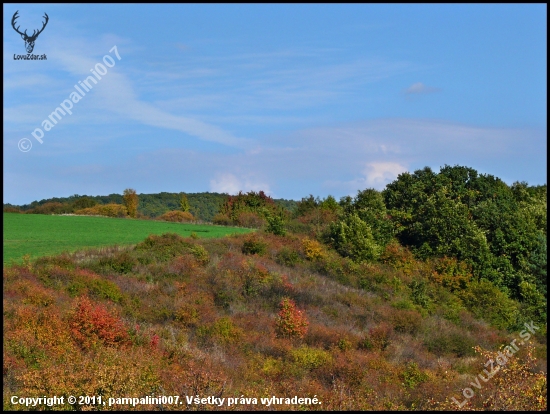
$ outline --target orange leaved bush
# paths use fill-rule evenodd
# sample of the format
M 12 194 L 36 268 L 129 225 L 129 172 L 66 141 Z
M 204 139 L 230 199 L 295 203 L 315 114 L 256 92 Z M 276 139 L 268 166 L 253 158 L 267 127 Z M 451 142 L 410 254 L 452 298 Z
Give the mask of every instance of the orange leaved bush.
M 288 298 L 283 298 L 280 304 L 280 309 L 276 321 L 276 332 L 278 337 L 289 338 L 303 338 L 307 332 L 309 323 L 303 311 L 297 309 L 294 301 Z
M 112 315 L 102 306 L 98 304 L 94 306 L 87 297 L 83 297 L 78 301 L 76 309 L 70 321 L 71 333 L 76 342 L 82 347 L 86 349 L 91 347 L 94 343 L 101 342 L 109 346 L 124 346 L 129 344 L 129 336 L 127 331 L 122 322 L 116 317 Z
M 190 213 L 177 210 L 173 211 L 169 211 L 158 217 L 158 220 L 173 222 L 190 222 L 195 220 L 194 216 Z

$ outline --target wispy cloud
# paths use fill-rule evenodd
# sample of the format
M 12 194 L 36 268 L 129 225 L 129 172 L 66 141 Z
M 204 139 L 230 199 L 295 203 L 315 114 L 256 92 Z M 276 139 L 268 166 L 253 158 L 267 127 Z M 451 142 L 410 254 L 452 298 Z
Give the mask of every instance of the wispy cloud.
M 418 82 L 413 84 L 406 89 L 405 88 L 404 93 L 408 95 L 417 94 L 427 94 L 432 93 L 439 92 L 442 90 L 439 88 L 428 86 L 426 85 L 421 82 Z
M 147 101 L 140 98 L 134 86 L 134 82 L 126 75 L 127 71 L 123 66 L 127 61 L 130 66 L 131 56 L 125 55 L 124 48 L 118 47 L 118 51 L 122 56 L 121 62 L 115 58 L 116 66 L 110 69 L 85 97 L 87 103 L 93 102 L 92 112 L 87 115 L 93 118 L 98 113 L 107 112 L 120 114 L 127 120 L 164 129 L 176 130 L 203 140 L 215 142 L 234 147 L 248 147 L 252 141 L 248 139 L 236 137 L 232 134 L 217 126 L 193 117 L 174 114 L 162 109 Z M 58 65 L 57 70 L 65 73 L 66 83 L 63 89 L 73 92 L 73 84 L 91 75 L 90 71 L 101 59 L 105 54 L 114 56 L 114 52 L 109 52 L 114 44 L 107 45 L 106 41 L 97 42 L 92 45 L 87 40 L 71 38 L 70 40 L 63 40 L 64 48 L 54 50 L 50 55 L 50 59 Z M 36 127 L 52 111 L 59 105 L 59 97 L 48 104 L 41 101 L 40 108 L 45 108 L 35 121 Z M 44 77 L 33 83 L 36 87 L 42 86 L 51 91 L 55 89 L 47 82 L 48 78 Z M 5 113 L 15 112 L 12 120 L 17 118 L 17 112 L 30 113 L 21 107 L 9 108 L 4 109 Z M 9 84 L 19 84 L 23 82 L 20 78 L 15 77 Z M 41 112 L 31 111 L 35 118 Z M 104 46 L 104 50 L 100 50 L 98 43 Z M 61 95 L 58 88 L 55 95 Z M 121 44 L 125 43 L 123 39 L 119 39 Z M 82 107 L 82 102 L 75 105 Z M 28 116 L 23 117 L 28 123 Z M 55 34 L 51 36 L 55 41 Z M 59 81 L 55 85 L 59 88 Z

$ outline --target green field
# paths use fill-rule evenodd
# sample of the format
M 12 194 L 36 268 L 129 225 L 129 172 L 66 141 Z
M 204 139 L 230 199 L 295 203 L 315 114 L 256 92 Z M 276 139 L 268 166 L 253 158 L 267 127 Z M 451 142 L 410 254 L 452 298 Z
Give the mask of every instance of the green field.
M 187 238 L 193 231 L 200 237 L 222 237 L 229 234 L 240 234 L 252 231 L 251 229 L 208 225 L 160 222 L 149 220 L 125 219 L 101 217 L 75 216 L 58 216 L 35 214 L 21 214 L 3 213 L 4 233 L 4 247 L 3 263 L 8 265 L 12 261 L 21 262 L 23 256 L 29 254 L 31 258 L 62 253 L 64 251 L 74 251 L 86 248 L 94 248 L 113 245 L 130 245 L 138 243 L 151 234 L 176 233 Z

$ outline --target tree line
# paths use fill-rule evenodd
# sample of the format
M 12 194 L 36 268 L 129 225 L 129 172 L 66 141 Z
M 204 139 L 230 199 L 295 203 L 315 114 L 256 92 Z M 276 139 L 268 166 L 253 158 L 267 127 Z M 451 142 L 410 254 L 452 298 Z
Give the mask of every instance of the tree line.
M 75 194 L 69 197 L 56 197 L 33 202 L 29 204 L 21 205 L 4 204 L 4 211 L 43 214 L 73 214 L 77 211 L 87 208 L 92 208 L 98 205 L 124 205 L 123 194 L 112 194 L 105 196 L 92 196 Z M 138 194 L 137 216 L 144 218 L 157 218 L 168 212 L 181 209 L 180 201 L 182 193 L 161 192 L 154 194 Z M 202 193 L 185 193 L 189 204 L 189 209 L 183 211 L 188 211 L 195 219 L 206 222 L 211 222 L 228 196 L 228 194 L 204 192 Z M 275 203 L 290 211 L 297 205 L 295 200 L 275 199 Z M 113 214 L 121 216 L 121 212 L 112 207 Z

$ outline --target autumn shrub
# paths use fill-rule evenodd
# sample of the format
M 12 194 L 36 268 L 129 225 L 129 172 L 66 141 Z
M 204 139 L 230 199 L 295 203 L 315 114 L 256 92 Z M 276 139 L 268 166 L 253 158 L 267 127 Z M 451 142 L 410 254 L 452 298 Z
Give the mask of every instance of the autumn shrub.
M 109 271 L 113 271 L 117 273 L 123 274 L 130 273 L 137 262 L 136 258 L 127 251 L 123 251 L 110 255 L 101 257 L 98 262 L 98 266 Z
M 210 259 L 208 251 L 201 245 L 197 244 L 190 247 L 190 252 L 193 256 L 200 264 L 205 265 L 209 262 Z
M 332 358 L 331 354 L 324 350 L 316 348 L 312 348 L 307 346 L 303 346 L 291 350 L 289 357 L 291 361 L 303 368 L 310 370 L 318 368 L 323 365 L 331 362 Z
M 284 266 L 293 267 L 302 261 L 300 256 L 294 249 L 285 246 L 277 253 L 275 259 L 277 263 Z
M 175 319 L 180 322 L 187 327 L 194 327 L 198 325 L 199 319 L 199 311 L 196 306 L 190 303 L 183 303 L 175 313 Z
M 424 341 L 424 343 L 428 350 L 438 356 L 453 354 L 459 357 L 474 356 L 474 347 L 476 344 L 475 340 L 461 332 L 452 332 L 450 333 L 446 332 L 434 333 Z
M 67 214 L 73 212 L 72 205 L 58 202 L 48 202 L 34 208 L 31 210 L 27 211 L 27 213 L 36 214 Z
M 67 353 L 72 352 L 74 345 L 65 324 L 54 306 L 42 307 L 24 305 L 13 308 L 13 318 L 4 319 L 4 350 L 21 362 L 27 367 L 33 369 L 43 369 L 52 358 L 63 358 Z
M 407 333 L 413 335 L 417 333 L 422 323 L 422 316 L 418 311 L 414 310 L 393 310 L 390 316 L 390 320 L 396 332 Z
M 313 237 L 320 237 L 327 229 L 330 224 L 336 220 L 337 216 L 336 212 L 329 209 L 316 208 L 302 214 L 296 219 L 291 221 L 287 226 L 293 231 L 298 233 L 307 234 Z
M 240 280 L 242 284 L 242 292 L 244 297 L 248 298 L 256 296 L 267 291 L 271 285 L 277 282 L 272 275 L 271 275 L 266 267 L 259 263 L 255 263 L 248 266 L 247 270 L 240 275 Z
M 342 257 L 334 252 L 329 251 L 324 254 L 322 258 L 312 262 L 312 268 L 319 273 L 329 277 L 344 285 L 354 287 L 360 287 L 360 279 L 362 276 L 359 266 L 348 258 Z
M 407 388 L 413 389 L 421 383 L 427 381 L 429 377 L 426 373 L 419 369 L 418 365 L 414 362 L 410 362 L 402 373 L 401 378 L 403 382 L 403 385 Z
M 76 265 L 73 259 L 67 254 L 63 252 L 63 254 L 52 256 L 44 256 L 37 258 L 34 262 L 35 267 L 38 269 L 45 270 L 53 266 L 57 266 L 64 269 L 74 269 Z
M 209 332 L 212 337 L 216 340 L 224 344 L 234 343 L 240 339 L 243 334 L 242 330 L 238 327 L 234 325 L 231 319 L 227 317 L 222 317 L 215 322 L 210 328 Z
M 197 249 L 197 254 L 201 260 L 200 261 L 195 257 L 193 253 L 177 256 L 168 263 L 164 268 L 166 272 L 172 274 L 176 277 L 189 277 L 194 274 L 197 274 L 199 266 L 207 263 L 207 259 L 209 259 L 209 255 L 206 250 L 204 254 Z
M 324 250 L 320 243 L 315 240 L 312 240 L 308 238 L 304 238 L 302 241 L 302 245 L 305 255 L 307 259 L 313 261 L 321 259 L 325 256 Z
M 38 279 L 44 284 L 44 286 L 58 290 L 64 289 L 73 279 L 73 273 L 72 269 L 68 269 L 57 265 L 48 265 L 39 267 L 35 270 Z
M 101 278 L 97 278 L 99 279 L 92 280 L 89 285 L 89 293 L 101 299 L 107 299 L 117 303 L 122 302 L 123 296 L 118 286 L 114 283 L 110 281 Z
M 234 224 L 244 227 L 250 228 L 254 228 L 258 229 L 262 227 L 266 224 L 266 220 L 257 213 L 247 211 L 243 211 L 237 215 L 236 221 Z
M 5 206 L 3 208 L 3 213 L 22 213 L 22 212 L 19 207 L 15 207 Z
M 197 288 L 196 286 L 190 286 L 189 290 L 181 293 L 176 297 L 174 305 L 175 309 L 174 314 L 175 320 L 179 322 L 184 326 L 189 327 L 197 327 L 200 323 L 205 324 L 211 323 L 215 320 L 217 312 L 214 307 L 215 303 L 214 295 L 210 293 Z
M 275 328 L 277 336 L 285 338 L 303 338 L 307 332 L 309 323 L 303 311 L 297 309 L 296 304 L 290 298 L 284 298 L 279 305 L 280 310 L 276 319 Z
M 183 223 L 186 222 L 191 222 L 195 220 L 194 216 L 191 213 L 178 210 L 174 210 L 176 211 L 169 211 L 163 214 L 156 219 L 162 221 L 175 222 Z
M 393 327 L 389 324 L 384 322 L 379 325 L 370 329 L 361 342 L 359 343 L 359 347 L 364 349 L 371 350 L 376 350 L 383 351 L 390 345 L 393 331 Z
M 309 225 L 302 222 L 298 219 L 291 219 L 286 221 L 285 226 L 286 230 L 290 233 L 297 234 L 304 234 L 312 237 L 316 237 L 313 231 Z
M 501 356 L 505 354 L 502 350 L 496 351 L 485 350 L 478 346 L 475 347 L 475 352 L 482 357 L 479 367 L 480 377 L 487 378 L 487 373 L 494 372 L 489 381 L 484 383 L 480 381 L 484 388 L 482 393 L 474 395 L 469 399 L 460 394 L 458 390 L 453 396 L 445 398 L 445 401 L 433 401 L 434 408 L 440 410 L 473 410 L 477 409 L 501 411 L 547 411 L 547 378 L 546 373 L 535 368 L 537 363 L 532 345 L 526 345 L 523 355 Z M 500 365 L 494 362 L 494 368 L 487 369 L 487 361 L 503 361 L 505 357 L 504 364 Z
M 390 265 L 397 269 L 405 269 L 413 265 L 416 261 L 412 252 L 408 248 L 401 245 L 397 240 L 393 240 L 393 241 L 386 245 L 380 256 L 380 261 Z
M 331 327 L 321 324 L 311 324 L 308 328 L 307 334 L 305 335 L 304 340 L 305 344 L 311 347 L 321 348 L 328 350 L 335 346 L 341 338 L 340 332 Z
M 126 346 L 129 342 L 129 336 L 127 330 L 121 321 L 106 310 L 103 306 L 98 304 L 94 305 L 87 297 L 81 297 L 78 301 L 74 312 L 70 320 L 71 333 L 76 342 L 82 347 L 86 349 L 91 347 L 95 343 L 100 342 L 109 346 Z
M 243 244 L 242 249 L 242 254 L 252 255 L 256 254 L 260 256 L 264 255 L 266 253 L 268 244 L 254 234 L 246 238 Z
M 127 208 L 123 205 L 111 203 L 111 204 L 100 205 L 96 205 L 96 206 L 78 210 L 75 211 L 74 214 L 79 215 L 97 215 L 110 217 L 123 218 L 128 216 Z
M 218 225 L 229 226 L 234 225 L 234 223 L 232 219 L 227 216 L 223 214 L 217 214 L 213 217 L 212 221 L 213 223 Z
M 55 298 L 52 291 L 46 288 L 34 280 L 24 279 L 19 279 L 8 285 L 4 284 L 4 292 L 12 298 L 19 298 L 25 304 L 30 304 L 39 307 L 45 307 L 49 306 L 55 302 Z
M 472 270 L 470 266 L 464 262 L 460 261 L 453 257 L 443 257 L 432 261 L 433 270 L 430 275 L 430 280 L 437 284 L 441 285 L 447 288 L 452 292 L 460 290 L 466 289 L 472 278 Z
M 192 244 L 176 233 L 166 233 L 162 235 L 150 235 L 143 241 L 136 245 L 135 249 L 138 253 L 138 260 L 143 261 L 143 257 L 148 258 L 148 261 L 153 260 L 161 262 L 167 261 L 176 256 L 181 255 L 187 252 L 192 248 Z
M 123 296 L 118 286 L 118 285 L 97 275 L 92 272 L 88 272 L 80 270 L 75 273 L 72 279 L 66 286 L 67 291 L 72 297 L 87 295 L 101 299 L 107 299 L 117 303 L 122 302 Z
M 28 395 L 51 395 L 52 389 L 62 395 L 90 395 L 101 396 L 105 399 L 109 395 L 150 395 L 159 391 L 159 383 L 154 364 L 158 364 L 158 359 L 150 352 L 146 353 L 141 349 L 124 352 L 112 347 L 99 347 L 92 352 L 85 353 L 73 353 L 65 361 L 52 361 L 41 370 L 28 370 L 19 376 L 20 386 L 19 391 Z M 71 405 L 65 397 L 65 405 L 58 404 L 55 408 L 70 411 L 97 409 L 98 405 L 80 405 L 77 401 Z M 39 410 L 50 410 L 44 398 L 34 409 Z M 20 405 L 11 407 L 11 409 L 21 409 Z M 119 408 L 124 408 L 124 406 L 114 406 L 110 409 Z M 142 408 L 155 408 L 146 405 Z

